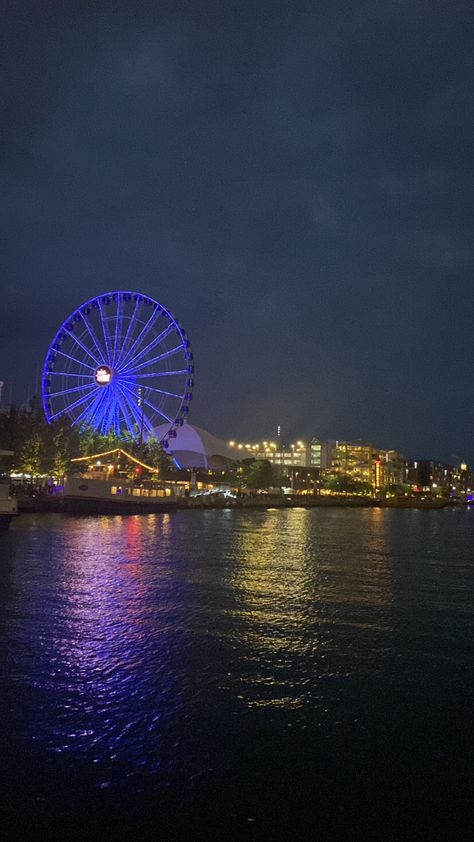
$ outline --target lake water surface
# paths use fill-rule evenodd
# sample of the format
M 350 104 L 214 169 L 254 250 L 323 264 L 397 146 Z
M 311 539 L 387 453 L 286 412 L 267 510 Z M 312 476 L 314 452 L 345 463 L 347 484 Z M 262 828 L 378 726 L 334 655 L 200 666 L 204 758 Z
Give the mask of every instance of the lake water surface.
M 19 839 L 34 828 L 37 838 L 77 838 L 236 839 L 468 839 L 472 831 L 473 775 L 474 510 L 432 510 L 326 509 L 251 511 L 184 511 L 171 515 L 83 518 L 54 515 L 22 515 L 8 533 L 0 533 L 0 607 L 1 655 L 0 702 L 6 838 Z

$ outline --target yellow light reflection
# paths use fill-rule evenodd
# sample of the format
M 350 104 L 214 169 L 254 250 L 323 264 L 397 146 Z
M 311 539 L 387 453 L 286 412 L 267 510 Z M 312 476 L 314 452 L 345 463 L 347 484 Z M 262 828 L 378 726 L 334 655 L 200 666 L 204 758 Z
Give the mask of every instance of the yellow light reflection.
M 235 570 L 232 581 L 236 596 L 236 628 L 244 658 L 250 662 L 248 672 L 242 675 L 241 700 L 250 707 L 299 707 L 310 702 L 312 690 L 299 666 L 310 656 L 320 663 L 321 677 L 326 676 L 325 655 L 326 647 L 338 644 L 342 622 L 346 636 L 379 633 L 391 628 L 392 587 L 387 514 L 380 509 L 321 511 L 302 509 L 274 509 L 245 520 L 237 534 L 239 565 Z M 346 675 L 345 669 L 353 669 L 354 660 L 341 659 L 341 675 Z M 341 540 L 347 547 L 347 555 L 340 557 Z

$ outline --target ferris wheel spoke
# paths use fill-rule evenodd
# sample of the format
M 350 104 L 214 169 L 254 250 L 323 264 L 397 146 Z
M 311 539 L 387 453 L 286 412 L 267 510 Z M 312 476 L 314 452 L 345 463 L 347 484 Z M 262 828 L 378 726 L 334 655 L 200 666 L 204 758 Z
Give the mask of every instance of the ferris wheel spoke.
M 164 418 L 170 423 L 174 423 L 172 419 L 161 410 L 155 406 L 143 396 L 134 392 L 130 387 L 124 384 L 124 388 L 132 394 L 132 396 L 136 398 L 137 402 L 140 401 L 145 404 L 155 412 L 157 412 L 160 416 Z
M 94 344 L 99 355 L 99 357 L 104 358 L 104 350 L 101 346 L 98 339 L 92 329 L 85 314 L 82 311 L 81 315 L 85 325 Z
M 113 395 L 105 405 L 100 422 L 100 428 L 103 435 L 105 435 L 110 428 L 110 427 L 114 427 L 114 434 L 115 432 L 115 422 L 116 407 L 117 403 L 115 394 L 111 394 Z
M 77 343 L 88 356 L 95 362 L 97 366 L 101 365 L 100 361 L 96 358 L 84 344 L 71 332 L 65 328 L 65 332 L 73 339 L 75 343 Z
M 121 324 L 121 299 L 120 294 L 117 299 L 117 307 L 115 328 L 114 341 L 113 353 L 112 360 L 112 365 L 115 366 L 117 349 L 117 343 L 119 331 Z
M 133 381 L 134 383 L 138 378 L 141 382 L 144 378 L 154 378 L 158 377 L 178 375 L 185 374 L 189 374 L 188 369 L 182 369 L 180 370 L 176 370 L 160 372 L 150 373 L 141 373 L 136 376 Z M 126 374 L 121 376 L 121 380 L 123 376 L 127 377 L 128 375 Z
M 123 366 L 126 362 L 130 354 L 132 354 L 134 349 L 140 341 L 148 329 L 151 325 L 153 321 L 159 314 L 157 310 L 153 310 L 151 315 L 137 335 L 136 337 L 131 336 L 132 341 L 130 346 L 122 355 L 119 361 L 118 365 Z
M 78 386 L 54 392 L 50 392 L 48 395 L 49 398 L 69 394 L 80 391 L 90 390 L 90 389 L 95 387 L 96 385 L 94 382 L 89 384 L 85 384 Z
M 141 369 L 141 368 L 145 368 L 152 364 L 156 363 L 173 355 L 182 350 L 184 346 L 180 345 L 163 353 L 151 359 L 137 365 L 132 368 L 128 368 L 123 372 L 125 376 L 132 374 Z
M 169 333 L 174 329 L 174 325 L 170 324 L 151 342 L 146 345 L 146 347 L 141 349 L 136 356 L 130 359 L 125 360 L 123 364 L 123 368 L 127 370 L 137 362 L 141 358 L 164 340 Z
M 140 302 L 137 298 L 135 305 L 132 315 L 129 320 L 129 322 L 125 337 L 120 350 L 118 358 L 116 362 L 116 366 L 120 366 L 120 363 L 123 356 L 127 351 L 127 344 L 131 334 L 132 334 L 132 341 L 133 339 L 133 333 L 132 328 L 135 321 Z
M 152 377 L 154 378 L 159 377 L 176 376 L 174 375 L 188 374 L 188 369 L 181 369 L 179 370 L 175 370 L 145 374 L 140 373 L 138 376 L 142 379 L 148 377 Z
M 88 420 L 92 424 L 95 414 L 98 410 L 101 402 L 105 402 L 106 395 L 102 389 L 97 396 L 93 399 L 91 404 L 85 407 L 85 409 L 75 418 L 74 423 L 76 424 L 83 420 Z
M 119 387 L 117 390 L 117 400 L 128 430 L 131 432 L 134 428 L 134 422 L 132 421 L 126 399 L 121 389 Z
M 159 389 L 155 387 L 145 386 L 145 388 L 150 391 L 156 392 L 163 395 L 173 397 L 182 400 L 184 396 L 183 394 L 178 394 L 171 392 Z M 139 385 L 138 381 L 128 381 L 121 377 L 121 381 L 129 385 L 134 385 L 136 382 Z
M 89 393 L 71 404 L 68 405 L 62 409 L 50 416 L 50 420 L 54 420 L 57 416 L 58 417 L 65 412 L 70 412 L 77 407 L 81 405 L 86 401 L 90 399 L 94 392 L 89 392 Z M 102 387 L 94 387 L 98 390 Z
M 98 431 L 102 428 L 104 418 L 111 405 L 110 393 L 103 389 L 102 392 L 98 397 L 94 406 L 91 406 L 89 416 L 93 428 Z
M 95 365 L 94 367 L 89 365 L 83 361 L 80 360 L 60 350 L 57 350 L 53 353 L 59 354 L 69 359 L 74 362 L 75 362 L 80 366 L 87 368 L 94 372 L 95 369 Z M 55 373 L 54 371 L 51 373 Z
M 138 335 L 132 343 L 126 355 L 122 358 L 121 363 L 122 368 L 126 363 L 130 355 L 133 351 L 137 344 L 144 336 L 150 327 L 153 321 L 159 314 L 158 307 L 154 309 L 151 315 Z
M 108 400 L 107 394 L 105 390 L 102 390 L 88 409 L 87 407 L 84 413 L 89 419 L 91 425 L 95 430 L 99 430 L 100 421 L 106 408 Z
M 110 339 L 107 328 L 101 301 L 97 298 L 98 307 L 100 314 L 101 321 L 104 338 L 104 343 L 106 351 L 106 360 L 109 365 L 111 364 L 111 354 L 109 344 L 109 339 Z
M 147 426 L 149 432 L 154 433 L 154 428 L 151 422 L 145 414 L 142 408 L 140 408 L 138 404 L 132 401 L 122 385 L 119 386 L 126 405 L 128 406 L 133 417 L 138 430 L 141 430 L 142 426 Z
M 71 372 L 67 372 L 59 371 L 59 372 L 55 370 L 46 375 L 49 379 L 53 376 L 64 376 L 68 377 L 81 378 L 90 380 L 91 374 L 79 374 Z
M 151 421 L 148 417 L 144 411 L 142 415 L 143 416 L 144 426 L 153 437 L 155 434 L 155 429 Z
M 118 399 L 116 397 L 116 403 L 114 415 L 114 433 L 116 437 L 119 437 L 121 432 L 121 425 L 120 408 L 118 403 Z
M 151 344 L 139 354 L 138 353 L 134 360 L 130 360 L 127 365 L 123 370 L 126 375 L 130 371 L 136 371 L 137 369 L 165 359 L 175 354 L 179 351 L 183 351 L 184 349 L 182 345 L 178 345 L 174 348 L 170 348 L 168 351 L 164 351 L 156 357 L 151 357 L 151 359 L 146 360 L 138 365 L 136 365 L 141 357 L 150 352 L 154 343 Z

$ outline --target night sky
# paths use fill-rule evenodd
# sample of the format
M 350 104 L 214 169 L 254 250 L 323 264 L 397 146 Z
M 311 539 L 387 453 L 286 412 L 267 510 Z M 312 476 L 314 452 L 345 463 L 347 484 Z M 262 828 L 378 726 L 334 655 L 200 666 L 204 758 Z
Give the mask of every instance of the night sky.
M 474 461 L 474 397 L 472 319 L 474 301 L 473 224 L 474 85 L 472 3 L 437 0 L 370 0 L 366 2 L 241 2 L 31 2 L 2 2 L 2 148 L 1 152 L 2 240 L 0 319 L 0 378 L 5 381 L 3 400 L 25 401 L 56 329 L 75 307 L 93 294 L 126 288 L 150 294 L 172 311 L 189 334 L 195 355 L 196 387 L 190 420 L 222 437 L 249 440 L 274 436 L 279 422 L 284 437 L 363 438 L 405 453 L 454 461 L 452 453 Z

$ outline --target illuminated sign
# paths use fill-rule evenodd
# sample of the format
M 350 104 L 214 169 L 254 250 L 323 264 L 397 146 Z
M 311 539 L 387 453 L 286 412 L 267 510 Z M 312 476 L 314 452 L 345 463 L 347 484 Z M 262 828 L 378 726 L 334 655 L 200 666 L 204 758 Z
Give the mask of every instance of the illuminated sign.
M 94 376 L 95 380 L 98 385 L 107 385 L 110 383 L 112 376 L 112 371 L 108 365 L 104 365 L 96 369 Z

